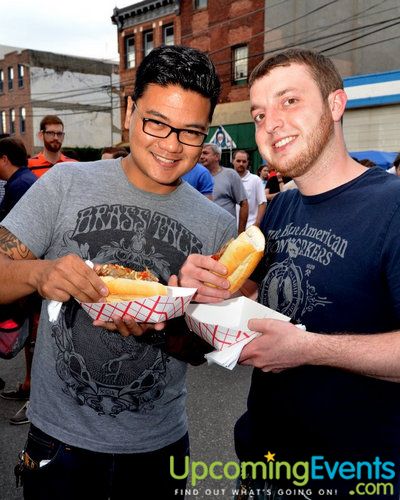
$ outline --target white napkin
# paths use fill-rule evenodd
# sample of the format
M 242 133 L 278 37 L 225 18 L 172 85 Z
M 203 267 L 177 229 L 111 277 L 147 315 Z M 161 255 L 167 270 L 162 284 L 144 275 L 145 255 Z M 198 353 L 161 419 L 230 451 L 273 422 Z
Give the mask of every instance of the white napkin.
M 219 351 L 219 350 L 212 351 L 212 352 L 204 355 L 207 360 L 209 365 L 212 364 L 217 364 L 230 370 L 232 370 L 236 365 L 240 356 L 242 349 L 250 342 L 255 338 L 261 335 L 261 333 L 256 333 L 250 337 Z M 305 325 L 295 325 L 296 327 L 306 331 Z
M 231 370 L 235 367 L 240 356 L 241 352 L 245 345 L 246 345 L 261 334 L 260 333 L 256 333 L 250 337 L 243 340 L 221 350 L 216 350 L 204 355 L 207 360 L 209 365 L 212 364 L 217 364 Z
M 53 323 L 57 321 L 62 306 L 62 302 L 51 300 L 48 304 L 47 308 L 49 319 L 49 321 Z M 86 259 L 85 264 L 88 265 L 92 270 L 94 267 L 94 263 Z

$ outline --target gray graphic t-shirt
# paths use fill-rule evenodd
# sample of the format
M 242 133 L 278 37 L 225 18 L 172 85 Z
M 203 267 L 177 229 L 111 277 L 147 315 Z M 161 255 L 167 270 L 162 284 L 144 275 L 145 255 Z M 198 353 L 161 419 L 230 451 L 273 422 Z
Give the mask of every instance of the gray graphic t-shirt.
M 179 439 L 187 430 L 185 407 L 185 382 L 186 364 L 171 357 L 152 345 L 92 325 L 92 320 L 73 299 L 63 305 L 58 321 L 52 325 L 48 320 L 46 300 L 43 304 L 32 373 L 32 386 L 29 416 L 33 424 L 54 437 L 71 445 L 100 452 L 119 453 L 145 452 L 161 448 Z M 118 160 L 56 165 L 32 187 L 2 224 L 24 243 L 38 258 L 53 259 L 72 253 L 99 263 L 118 263 L 140 270 L 147 266 L 165 284 L 171 274 L 176 274 L 190 253 L 213 254 L 235 233 L 235 221 L 229 214 L 184 183 L 169 195 L 157 195 L 139 190 L 128 181 Z

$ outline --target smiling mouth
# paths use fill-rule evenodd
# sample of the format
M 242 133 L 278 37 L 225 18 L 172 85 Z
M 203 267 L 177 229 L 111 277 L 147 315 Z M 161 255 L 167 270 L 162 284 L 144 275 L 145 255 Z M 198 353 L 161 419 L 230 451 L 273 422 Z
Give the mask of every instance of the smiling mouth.
M 159 162 L 163 163 L 164 164 L 173 165 L 179 160 L 169 159 L 164 157 L 156 154 L 154 153 L 152 153 L 155 159 Z
M 273 146 L 275 148 L 280 148 L 290 143 L 296 139 L 296 136 L 290 136 L 285 138 L 284 138 L 274 143 Z

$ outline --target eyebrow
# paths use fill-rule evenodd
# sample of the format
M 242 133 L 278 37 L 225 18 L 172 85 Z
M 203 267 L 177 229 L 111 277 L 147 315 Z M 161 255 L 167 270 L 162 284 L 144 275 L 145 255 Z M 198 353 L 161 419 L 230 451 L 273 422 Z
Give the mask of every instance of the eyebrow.
M 168 124 L 170 123 L 170 119 L 169 118 L 158 111 L 150 109 L 151 110 L 145 110 L 144 112 L 151 115 L 164 121 Z M 189 123 L 182 128 L 185 129 L 197 129 L 201 131 L 206 131 L 207 127 L 201 124 L 195 123 Z
M 278 98 L 283 96 L 288 93 L 291 92 L 295 91 L 296 92 L 300 92 L 300 90 L 294 87 L 289 87 L 282 90 L 276 92 L 273 96 L 274 98 Z M 256 105 L 252 105 L 250 109 L 250 112 L 254 111 L 254 110 L 259 108 L 260 107 Z

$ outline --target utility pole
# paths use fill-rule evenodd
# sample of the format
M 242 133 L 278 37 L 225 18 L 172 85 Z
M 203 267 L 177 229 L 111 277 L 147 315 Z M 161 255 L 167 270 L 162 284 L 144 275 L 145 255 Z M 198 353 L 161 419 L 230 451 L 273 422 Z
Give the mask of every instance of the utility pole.
M 111 141 L 110 142 L 110 146 L 113 146 L 113 84 L 112 77 L 113 71 L 111 66 L 110 79 L 110 137 Z

